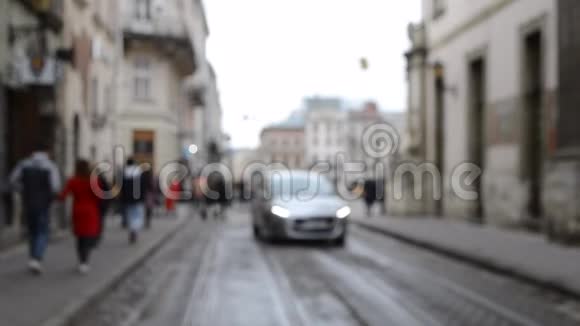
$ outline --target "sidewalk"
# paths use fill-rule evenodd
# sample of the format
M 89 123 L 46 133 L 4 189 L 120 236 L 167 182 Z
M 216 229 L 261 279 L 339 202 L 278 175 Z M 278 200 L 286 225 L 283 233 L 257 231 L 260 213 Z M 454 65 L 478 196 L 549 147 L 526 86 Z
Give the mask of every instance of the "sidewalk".
M 77 312 L 115 284 L 179 230 L 189 218 L 188 214 L 181 214 L 181 219 L 160 217 L 154 221 L 153 229 L 143 232 L 137 245 L 129 246 L 126 232 L 119 228 L 117 221 L 110 221 L 103 243 L 93 254 L 91 265 L 92 269 L 87 276 L 77 274 L 77 263 L 74 239 L 70 237 L 57 241 L 49 246 L 45 260 L 43 276 L 30 275 L 26 268 L 28 258 L 25 249 L 21 248 L 0 256 L 0 324 L 14 326 L 59 326 L 65 324 Z
M 447 254 L 491 269 L 575 295 L 580 297 L 580 249 L 563 247 L 549 242 L 543 236 L 501 229 L 489 226 L 479 226 L 462 222 L 430 218 L 409 217 L 405 218 L 384 217 L 365 218 L 364 210 L 355 204 L 352 222 L 369 229 L 433 250 Z

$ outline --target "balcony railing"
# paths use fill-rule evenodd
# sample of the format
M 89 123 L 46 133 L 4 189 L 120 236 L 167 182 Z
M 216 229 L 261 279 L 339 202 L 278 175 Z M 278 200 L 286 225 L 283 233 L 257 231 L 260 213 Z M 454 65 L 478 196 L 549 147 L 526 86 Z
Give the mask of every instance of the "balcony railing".
M 175 39 L 187 39 L 188 35 L 184 24 L 180 17 L 178 8 L 174 8 L 175 3 L 171 1 L 158 2 L 160 3 L 156 6 L 151 5 L 144 13 L 143 9 L 137 10 L 137 3 L 133 1 L 126 3 L 123 13 L 123 29 L 127 35 L 145 35 L 149 37 L 153 37 Z

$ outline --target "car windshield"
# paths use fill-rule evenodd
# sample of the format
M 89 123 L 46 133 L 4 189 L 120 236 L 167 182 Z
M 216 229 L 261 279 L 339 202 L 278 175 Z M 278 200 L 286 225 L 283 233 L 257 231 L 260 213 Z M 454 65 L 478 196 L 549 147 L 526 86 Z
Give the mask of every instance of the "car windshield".
M 291 173 L 286 175 L 278 174 L 273 174 L 271 178 L 271 193 L 274 198 L 308 198 L 316 196 L 331 196 L 336 195 L 335 188 L 328 178 L 322 175 L 313 173 L 308 174 L 304 173 Z

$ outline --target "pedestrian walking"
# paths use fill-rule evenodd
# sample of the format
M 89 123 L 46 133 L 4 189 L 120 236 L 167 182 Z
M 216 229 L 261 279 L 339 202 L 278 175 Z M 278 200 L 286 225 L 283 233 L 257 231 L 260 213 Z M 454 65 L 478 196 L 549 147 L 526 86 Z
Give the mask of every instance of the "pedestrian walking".
M 144 227 L 145 211 L 145 201 L 147 192 L 149 191 L 146 176 L 140 166 L 138 166 L 133 158 L 128 158 L 123 174 L 121 194 L 121 200 L 129 232 L 129 244 L 135 244 L 138 240 L 139 231 Z
M 207 188 L 207 177 L 198 176 L 200 177 L 195 177 L 193 183 L 194 183 L 193 190 L 194 195 L 194 199 L 196 203 L 202 220 L 206 220 L 208 213 L 208 200 L 205 195 L 203 190 Z
M 95 246 L 96 248 L 102 241 L 102 240 L 106 226 L 106 217 L 112 200 L 103 197 L 102 195 L 99 201 L 99 216 L 100 220 L 99 227 L 99 232 Z M 105 177 L 100 173 L 97 178 L 100 192 L 107 193 L 112 191 L 112 186 Z
M 158 191 L 157 190 L 157 183 L 155 180 L 152 169 L 148 167 L 143 173 L 143 182 L 146 183 L 145 204 L 145 228 L 150 229 L 152 225 L 152 220 L 157 202 Z
M 376 200 L 380 208 L 380 212 L 382 216 L 386 216 L 387 212 L 387 204 L 386 183 L 386 179 L 384 178 L 380 178 L 382 179 L 377 179 L 377 181 L 376 188 L 377 186 L 376 195 Z
M 48 242 L 50 225 L 50 210 L 53 200 L 60 190 L 61 186 L 60 174 L 56 165 L 50 158 L 47 145 L 37 146 L 37 150 L 30 157 L 19 162 L 12 172 L 10 179 L 10 183 L 20 192 L 22 199 L 22 206 L 28 233 L 30 260 L 28 266 L 33 273 L 40 274 L 42 271 L 42 263 Z
M 370 179 L 366 179 L 364 185 L 364 194 L 363 192 L 364 199 L 366 206 L 367 212 L 367 216 L 370 217 L 372 216 L 372 209 L 375 201 L 377 201 L 377 193 L 376 180 Z
M 76 164 L 75 175 L 69 179 L 60 195 L 59 199 L 64 201 L 68 196 L 72 196 L 73 200 L 73 205 L 72 216 L 74 235 L 76 236 L 76 244 L 79 263 L 79 273 L 86 274 L 90 271 L 89 262 L 91 253 L 97 243 L 102 231 L 101 220 L 101 206 L 102 190 L 97 180 L 97 187 L 91 187 L 91 173 L 89 161 L 83 160 L 78 160 Z
M 208 214 L 213 215 L 214 219 L 225 218 L 226 189 L 225 179 L 221 173 L 217 172 L 214 172 L 208 176 L 207 182 L 207 186 L 209 191 L 206 197 L 208 208 Z

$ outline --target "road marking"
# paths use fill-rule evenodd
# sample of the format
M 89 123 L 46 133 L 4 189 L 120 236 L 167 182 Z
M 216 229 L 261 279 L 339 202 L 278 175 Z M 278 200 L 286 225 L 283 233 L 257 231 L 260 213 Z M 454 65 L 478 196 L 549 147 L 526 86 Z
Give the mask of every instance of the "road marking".
M 395 261 L 377 250 L 370 247 L 358 239 L 350 238 L 350 248 L 354 254 L 367 257 L 373 260 L 378 264 L 396 270 L 404 275 L 411 275 L 432 281 L 443 287 L 453 291 L 459 295 L 469 299 L 473 302 L 490 310 L 517 324 L 533 326 L 540 326 L 542 325 L 518 313 L 496 304 L 485 297 L 477 293 L 458 284 L 454 283 L 449 280 L 429 274 L 409 264 L 399 261 Z
M 190 326 L 194 325 L 207 326 L 228 325 L 234 322 L 243 322 L 237 318 L 252 320 L 256 322 L 286 326 L 294 325 L 289 321 L 284 302 L 281 297 L 268 265 L 261 254 L 256 244 L 249 240 L 250 229 L 226 228 L 221 235 L 216 235 L 211 248 L 206 251 L 199 274 L 190 298 L 187 311 L 181 326 Z
M 145 299 L 136 305 L 138 306 L 133 306 L 131 311 L 128 317 L 124 321 L 120 326 L 130 326 L 137 325 L 142 317 L 146 309 L 156 298 L 155 294 L 160 293 L 164 285 L 169 281 L 171 276 L 177 272 L 176 268 L 169 268 L 171 269 L 164 270 L 153 282 L 149 284 L 148 289 L 144 295 Z
M 305 325 L 313 325 L 309 321 L 308 315 L 305 310 L 302 304 L 297 300 L 297 296 L 291 286 L 287 275 L 276 258 L 269 252 L 265 252 L 264 248 L 259 247 L 264 260 L 269 267 L 272 276 L 276 282 L 279 290 L 283 295 L 281 297 L 286 299 L 286 304 L 292 306 L 294 313 L 290 313 L 286 308 L 286 312 L 292 316 L 288 316 L 288 320 L 292 321 L 292 326 Z
M 211 265 L 216 248 L 216 242 L 220 232 L 215 232 L 215 234 L 209 238 L 210 240 L 206 247 L 205 251 L 202 258 L 198 273 L 196 277 L 194 285 L 188 300 L 187 309 L 181 324 L 183 326 L 193 326 L 195 313 L 198 311 L 201 305 L 199 299 L 208 299 L 208 286 L 211 280 Z M 203 317 L 207 318 L 207 314 L 203 314 Z M 201 323 L 202 326 L 209 325 Z
M 425 324 L 416 318 L 413 313 L 400 303 L 401 297 L 398 293 L 391 291 L 380 284 L 367 275 L 363 278 L 359 277 L 363 271 L 345 264 L 329 254 L 321 252 L 312 253 L 313 255 L 327 273 L 338 278 L 334 286 L 339 290 L 344 286 L 349 287 L 345 291 L 349 292 L 352 299 L 352 303 L 370 325 L 390 325 L 421 326 Z

